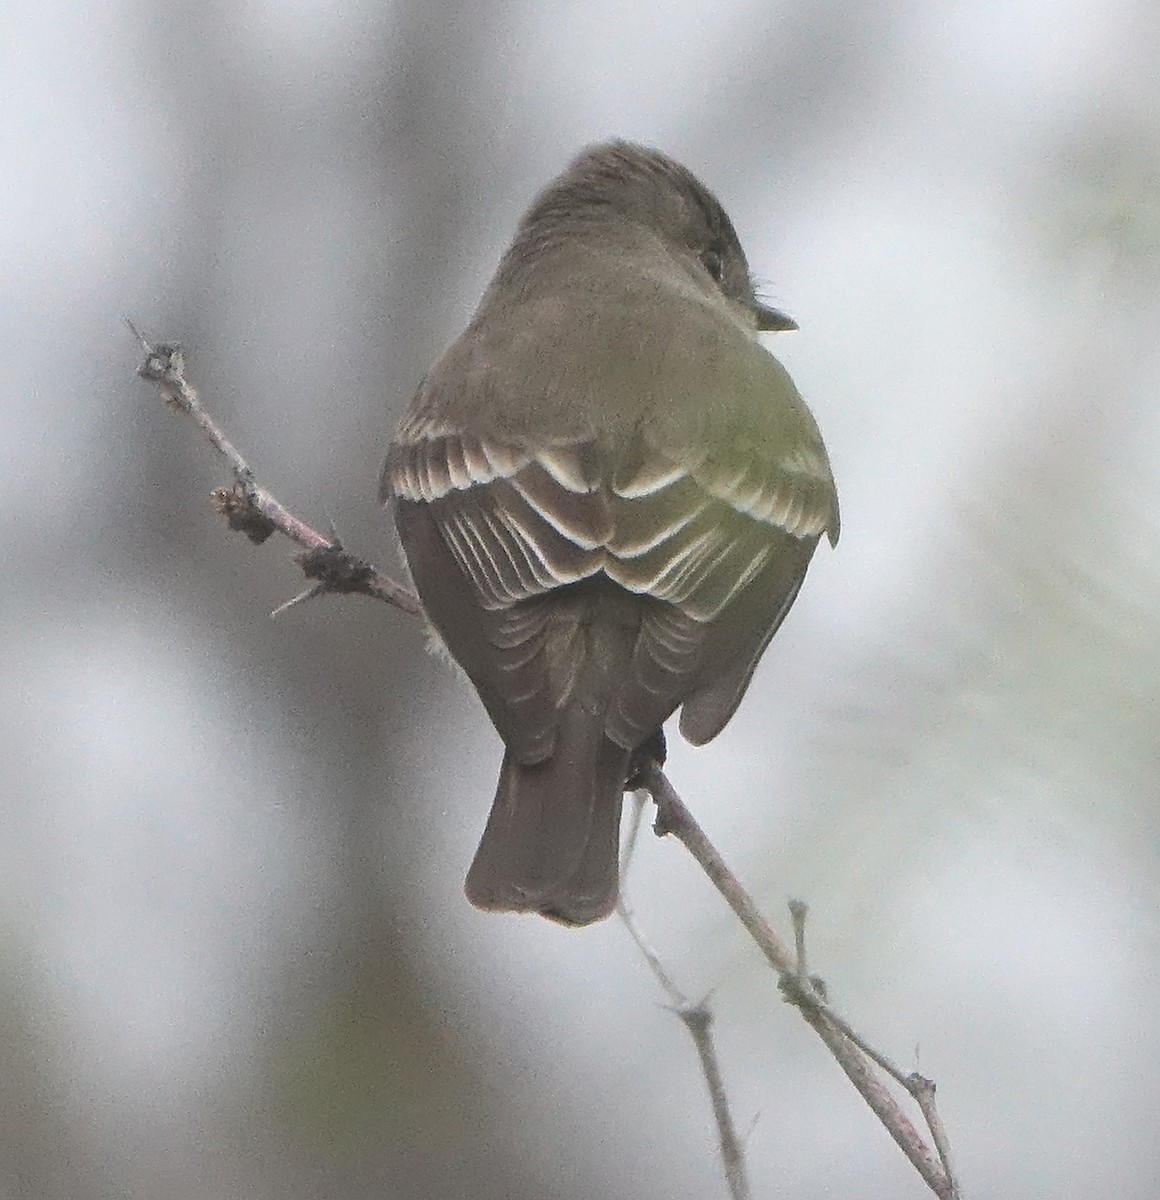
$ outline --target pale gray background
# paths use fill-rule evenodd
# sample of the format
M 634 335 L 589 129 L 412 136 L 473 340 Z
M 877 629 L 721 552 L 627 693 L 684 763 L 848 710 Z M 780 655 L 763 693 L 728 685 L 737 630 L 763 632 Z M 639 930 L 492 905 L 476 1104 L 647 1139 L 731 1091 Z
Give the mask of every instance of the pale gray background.
M 778 919 L 789 893 L 811 901 L 813 958 L 843 1010 L 903 1063 L 933 1075 L 971 1197 L 1154 1197 L 1158 1168 L 1160 633 L 1160 404 L 1160 11 L 1152 0 L 992 0 L 988 3 L 587 3 L 13 0 L 0 13 L 0 396 L 4 417 L 0 901 L 0 1196 L 48 1198 L 707 1197 L 723 1195 L 710 1118 L 691 1047 L 616 921 L 581 932 L 473 912 L 459 890 L 492 793 L 499 745 L 474 697 L 425 653 L 416 621 L 368 602 L 329 600 L 271 622 L 266 614 L 300 585 L 284 542 L 256 549 L 225 530 L 204 501 L 224 472 L 133 373 L 140 356 L 120 318 L 186 342 L 202 393 L 279 497 L 389 566 L 395 549 L 374 491 L 387 431 L 432 357 L 462 327 L 529 197 L 586 142 L 617 133 L 657 145 L 689 164 L 722 196 L 770 296 L 798 317 L 803 332 L 773 340 L 824 428 L 843 498 L 843 542 L 820 553 L 804 592 L 728 732 L 703 751 L 674 745 L 670 773 L 739 872 Z M 826 1056 L 680 849 L 648 838 L 632 888 L 642 920 L 689 991 L 713 989 L 724 1065 L 759 1196 L 919 1198 L 926 1190 Z

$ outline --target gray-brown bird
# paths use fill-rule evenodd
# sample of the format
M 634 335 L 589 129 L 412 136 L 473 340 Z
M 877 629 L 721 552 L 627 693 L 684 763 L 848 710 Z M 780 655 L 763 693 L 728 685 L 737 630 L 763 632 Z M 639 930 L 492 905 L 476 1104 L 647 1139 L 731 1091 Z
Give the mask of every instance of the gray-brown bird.
M 474 684 L 505 746 L 497 794 L 465 887 L 470 901 L 484 909 L 536 912 L 568 924 L 584 925 L 610 913 L 617 895 L 619 820 L 633 751 L 652 742 L 678 706 L 683 737 L 699 746 L 720 732 L 737 707 L 765 648 L 796 598 L 820 535 L 837 543 L 840 511 L 827 455 L 814 420 L 782 365 L 758 342 L 758 333 L 797 328 L 787 316 L 759 302 L 733 225 L 715 197 L 683 166 L 655 151 L 620 141 L 588 148 L 533 201 L 467 329 L 431 368 L 399 428 L 384 469 L 382 496 L 394 500 L 396 526 L 430 625 Z

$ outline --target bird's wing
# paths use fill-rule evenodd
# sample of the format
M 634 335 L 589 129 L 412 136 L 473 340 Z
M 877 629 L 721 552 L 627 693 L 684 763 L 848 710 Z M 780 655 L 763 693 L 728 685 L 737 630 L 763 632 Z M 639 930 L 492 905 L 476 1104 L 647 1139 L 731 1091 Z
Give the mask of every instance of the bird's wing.
M 583 447 L 560 447 L 535 454 L 486 438 L 448 431 L 438 436 L 401 437 L 393 444 L 383 481 L 396 499 L 429 504 L 457 562 L 474 582 L 484 608 L 499 609 L 591 576 L 601 568 L 602 550 L 611 533 L 607 505 L 596 482 L 590 479 Z
M 559 710 L 576 689 L 585 661 L 587 596 L 570 587 L 600 573 L 611 528 L 607 498 L 595 478 L 588 446 L 560 446 L 534 454 L 496 441 L 443 428 L 436 431 L 405 425 L 390 450 L 383 478 L 383 493 L 394 496 L 396 524 L 427 613 L 451 653 L 474 682 L 503 740 L 522 763 L 541 761 L 553 748 Z
M 609 592 L 640 598 L 617 609 L 613 621 L 635 626 L 626 662 L 608 664 L 612 682 L 607 734 L 626 748 L 635 747 L 683 703 L 682 732 L 699 743 L 717 734 L 739 702 L 758 658 L 793 601 L 820 534 L 838 535 L 837 500 L 825 452 L 812 419 L 781 365 L 754 342 L 735 348 L 730 386 L 722 391 L 719 368 L 691 342 L 687 359 L 679 342 L 668 347 L 652 378 L 680 381 L 681 395 L 598 394 L 587 432 L 573 426 L 569 441 L 542 447 L 533 435 L 482 434 L 453 419 L 455 409 L 441 387 L 421 391 L 392 448 L 384 474 L 384 494 L 396 498 L 396 522 L 431 620 L 478 689 L 502 737 L 524 763 L 551 753 L 557 713 L 576 685 L 595 624 L 592 605 L 600 601 L 608 618 Z M 622 414 L 641 412 L 632 424 Z
M 705 446 L 661 447 L 646 442 L 621 468 L 613 483 L 613 533 L 606 572 L 624 587 L 665 603 L 646 608 L 629 673 L 611 716 L 613 737 L 631 746 L 683 703 L 682 733 L 698 745 L 716 735 L 734 712 L 761 654 L 795 598 L 820 535 L 836 523 L 836 503 L 827 463 L 800 448 L 794 459 L 772 460 L 757 442 L 746 449 L 733 447 L 727 463 L 712 458 Z

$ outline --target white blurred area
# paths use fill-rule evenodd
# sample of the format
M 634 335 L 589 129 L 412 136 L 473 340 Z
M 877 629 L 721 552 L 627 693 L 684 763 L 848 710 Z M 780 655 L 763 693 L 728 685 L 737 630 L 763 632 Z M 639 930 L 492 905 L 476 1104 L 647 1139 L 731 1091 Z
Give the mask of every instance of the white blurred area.
M 893 1058 L 933 1076 L 968 1196 L 1152 1198 L 1160 1168 L 1154 1120 L 1160 1097 L 1160 536 L 1160 9 L 1131 2 L 670 4 L 404 3 L 61 3 L 0 9 L 4 103 L 0 107 L 0 390 L 4 427 L 0 744 L 0 1200 L 725 1196 L 710 1113 L 692 1046 L 616 921 L 582 931 L 474 912 L 460 885 L 490 803 L 500 748 L 480 706 L 401 613 L 336 599 L 267 618 L 300 584 L 285 543 L 254 547 L 226 531 L 204 501 L 224 471 L 133 373 L 141 355 L 120 319 L 186 343 L 204 399 L 278 497 L 384 565 L 395 565 L 393 536 L 375 501 L 377 469 L 392 424 L 428 363 L 465 322 L 526 202 L 585 143 L 615 134 L 656 145 L 696 170 L 731 212 L 754 269 L 802 329 L 772 341 L 813 408 L 829 444 L 844 508 L 841 546 L 821 549 L 801 598 L 727 732 L 702 751 L 671 741 L 670 776 L 726 857 L 784 929 L 786 896 L 809 900 L 812 960 L 843 1014 Z M 630 885 L 640 921 L 689 993 L 712 992 L 724 1072 L 747 1145 L 754 1195 L 896 1197 L 927 1195 L 678 846 L 645 837 Z

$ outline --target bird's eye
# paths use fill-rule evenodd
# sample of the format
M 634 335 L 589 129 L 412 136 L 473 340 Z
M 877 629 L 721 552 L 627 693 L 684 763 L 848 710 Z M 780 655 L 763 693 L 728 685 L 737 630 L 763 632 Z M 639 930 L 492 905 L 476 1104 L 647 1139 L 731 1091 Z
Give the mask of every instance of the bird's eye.
M 705 249 L 701 256 L 701 260 L 706 270 L 715 283 L 721 284 L 723 276 L 723 263 L 721 255 L 715 248 Z

